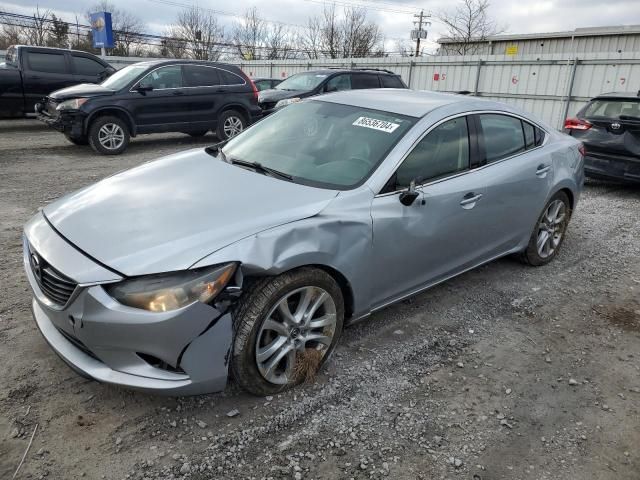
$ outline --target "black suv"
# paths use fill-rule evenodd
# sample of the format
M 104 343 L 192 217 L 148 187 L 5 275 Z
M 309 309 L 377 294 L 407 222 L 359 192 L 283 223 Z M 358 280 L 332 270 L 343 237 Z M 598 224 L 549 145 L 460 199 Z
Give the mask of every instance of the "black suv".
M 139 134 L 166 132 L 183 132 L 192 136 L 203 136 L 210 130 L 214 130 L 220 140 L 230 139 L 263 115 L 257 103 L 258 92 L 253 83 L 238 67 L 226 64 L 201 61 L 177 60 L 162 60 L 137 63 L 121 69 L 99 85 L 83 84 L 53 92 L 36 107 L 40 119 L 52 127 L 64 133 L 69 140 L 77 145 L 89 143 L 96 152 L 104 154 L 119 154 L 127 148 L 130 138 Z
M 301 99 L 315 95 L 343 90 L 382 88 L 408 88 L 399 75 L 388 70 L 374 69 L 324 69 L 295 74 L 278 84 L 275 89 L 261 91 L 259 97 L 259 104 L 265 115 L 271 113 L 275 110 L 291 103 L 295 103 Z
M 610 93 L 602 94 L 592 99 L 577 114 L 575 118 L 567 118 L 564 126 L 565 132 L 581 141 L 585 148 L 585 174 L 590 177 L 615 179 L 629 182 L 640 183 L 640 92 L 636 93 Z

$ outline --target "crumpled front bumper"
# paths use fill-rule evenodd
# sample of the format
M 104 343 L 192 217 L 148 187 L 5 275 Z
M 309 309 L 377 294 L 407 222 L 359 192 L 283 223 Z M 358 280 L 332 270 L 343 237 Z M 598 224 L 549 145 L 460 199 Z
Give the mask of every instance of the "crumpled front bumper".
M 61 112 L 56 116 L 48 114 L 44 105 L 42 104 L 37 104 L 35 109 L 38 120 L 44 123 L 49 127 L 73 137 L 81 138 L 84 134 L 83 127 L 86 116 L 83 112 Z
M 80 283 L 65 307 L 53 305 L 40 288 L 35 278 L 29 258 L 29 248 L 34 249 L 34 243 L 42 248 L 36 252 L 49 264 L 62 273 L 74 279 L 73 273 L 62 271 L 62 265 L 68 268 L 75 263 L 52 257 L 66 254 L 64 244 L 70 249 L 67 253 L 69 258 L 80 253 L 62 240 L 53 229 L 42 224 L 43 218 L 40 222 L 36 217 L 37 229 L 30 222 L 25 230 L 24 263 L 27 276 L 34 295 L 32 306 L 33 315 L 40 331 L 50 346 L 69 366 L 82 375 L 99 381 L 158 394 L 175 395 L 189 395 L 222 391 L 226 385 L 232 338 L 232 322 L 230 313 L 221 311 L 214 306 L 197 302 L 175 311 L 156 313 L 133 308 L 122 305 L 109 296 L 100 284 Z M 39 232 L 39 239 L 30 242 L 28 233 Z M 52 236 L 43 242 L 42 234 Z

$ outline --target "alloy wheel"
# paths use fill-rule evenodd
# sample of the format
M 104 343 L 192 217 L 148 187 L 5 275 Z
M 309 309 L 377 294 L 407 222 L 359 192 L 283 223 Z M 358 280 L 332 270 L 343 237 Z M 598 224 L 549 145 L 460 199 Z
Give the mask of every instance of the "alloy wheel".
M 231 138 L 235 136 L 243 131 L 243 124 L 242 119 L 236 116 L 230 116 L 225 119 L 223 126 L 223 130 L 226 138 Z
M 542 217 L 538 226 L 537 245 L 537 252 L 540 257 L 544 259 L 552 256 L 560 244 L 566 227 L 566 221 L 567 209 L 565 203 L 560 200 L 553 200 L 548 206 Z
M 297 355 L 308 349 L 315 349 L 321 352 L 322 359 L 330 349 L 336 329 L 336 306 L 330 294 L 322 288 L 311 286 L 306 286 L 288 293 L 275 303 L 264 320 L 256 337 L 255 356 L 258 369 L 263 378 L 273 384 L 286 384 L 293 380 Z
M 121 147 L 124 142 L 125 134 L 122 128 L 118 125 L 114 123 L 107 123 L 101 127 L 98 133 L 98 139 L 100 143 L 105 149 L 112 150 L 116 150 Z

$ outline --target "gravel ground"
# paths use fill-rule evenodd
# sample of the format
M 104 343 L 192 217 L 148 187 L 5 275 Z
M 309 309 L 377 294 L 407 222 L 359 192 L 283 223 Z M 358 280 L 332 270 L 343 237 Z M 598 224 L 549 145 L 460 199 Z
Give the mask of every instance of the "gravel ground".
M 21 267 L 21 227 L 37 208 L 66 192 L 157 156 L 212 142 L 213 137 L 195 140 L 180 134 L 136 138 L 126 154 L 115 158 L 95 156 L 89 148 L 69 145 L 61 135 L 42 128 L 36 121 L 0 121 L 0 366 L 0 478 L 11 478 L 37 425 L 33 443 L 17 478 L 98 479 L 186 478 L 394 479 L 638 479 L 640 475 L 640 233 L 640 188 L 589 182 L 569 229 L 563 249 L 554 263 L 542 268 L 526 267 L 511 259 L 498 260 L 385 310 L 347 329 L 332 361 L 314 383 L 274 397 L 256 398 L 243 393 L 232 383 L 224 393 L 190 398 L 155 397 L 99 384 L 76 376 L 49 350 L 31 318 L 29 289 Z

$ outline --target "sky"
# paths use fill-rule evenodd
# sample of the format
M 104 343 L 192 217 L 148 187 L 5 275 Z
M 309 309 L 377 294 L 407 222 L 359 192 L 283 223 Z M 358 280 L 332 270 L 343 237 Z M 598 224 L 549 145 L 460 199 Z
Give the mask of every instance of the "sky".
M 505 33 L 530 33 L 572 30 L 581 27 L 589 27 L 640 24 L 640 0 L 491 0 L 490 16 L 501 26 Z M 240 14 L 253 6 L 257 7 L 260 17 L 266 20 L 274 20 L 294 25 L 304 25 L 309 15 L 321 14 L 325 0 L 236 0 L 232 2 L 219 0 L 202 1 L 190 0 L 110 0 L 116 7 L 127 10 L 139 16 L 147 25 L 147 32 L 157 34 L 163 33 L 165 26 L 173 21 L 183 5 L 197 5 L 220 12 L 219 19 L 229 32 Z M 434 51 L 437 45 L 436 40 L 446 32 L 443 25 L 437 20 L 437 14 L 443 10 L 454 8 L 457 0 L 401 0 L 335 0 L 339 3 L 357 3 L 367 7 L 369 18 L 379 25 L 386 39 L 385 51 L 393 51 L 398 39 L 409 40 L 409 33 L 412 28 L 413 14 L 421 9 L 432 15 L 431 25 L 428 29 L 427 51 Z M 84 14 L 92 2 L 85 0 L 38 0 L 32 3 L 28 0 L 0 0 L 0 10 L 29 15 L 37 6 L 42 10 L 50 10 L 68 21 L 74 21 L 76 13 L 84 22 Z

